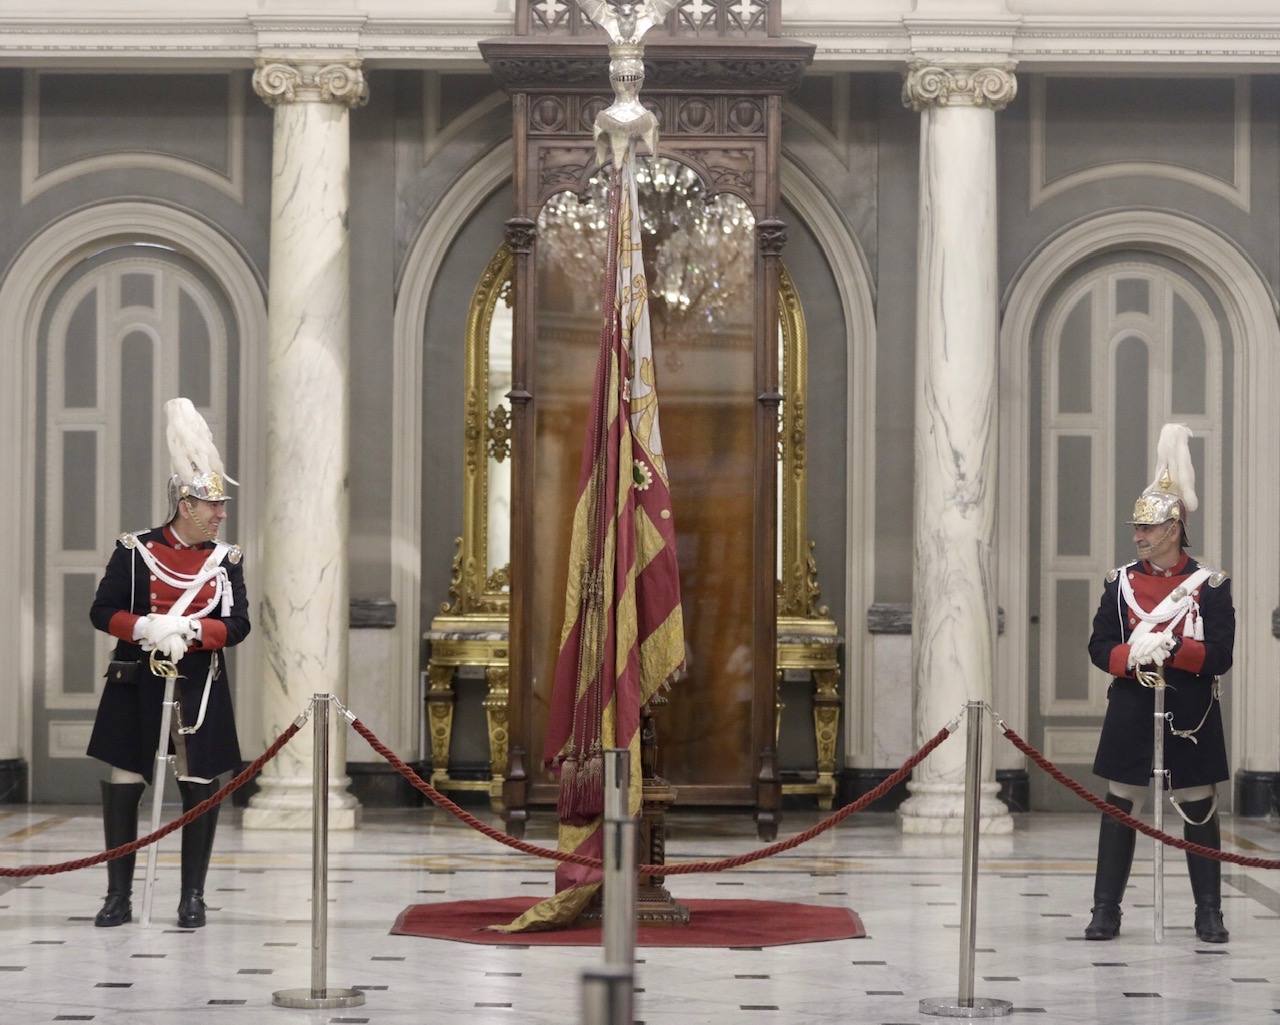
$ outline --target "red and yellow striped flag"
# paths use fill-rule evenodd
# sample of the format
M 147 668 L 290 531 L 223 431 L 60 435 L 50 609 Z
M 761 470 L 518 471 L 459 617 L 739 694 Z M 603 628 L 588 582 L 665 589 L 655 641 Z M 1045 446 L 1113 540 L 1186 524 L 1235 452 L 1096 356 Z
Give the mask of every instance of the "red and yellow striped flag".
M 629 809 L 636 816 L 641 809 L 640 709 L 684 667 L 685 653 L 675 536 L 668 475 L 661 439 L 634 164 L 629 154 L 610 189 L 609 243 L 604 288 L 604 321 L 572 530 L 563 628 L 555 673 L 545 749 L 550 766 L 560 769 L 559 848 L 596 857 L 602 856 L 603 750 L 614 747 L 630 750 Z M 553 928 L 571 923 L 600 888 L 600 872 L 562 863 L 557 870 L 557 894 L 528 911 L 503 931 Z

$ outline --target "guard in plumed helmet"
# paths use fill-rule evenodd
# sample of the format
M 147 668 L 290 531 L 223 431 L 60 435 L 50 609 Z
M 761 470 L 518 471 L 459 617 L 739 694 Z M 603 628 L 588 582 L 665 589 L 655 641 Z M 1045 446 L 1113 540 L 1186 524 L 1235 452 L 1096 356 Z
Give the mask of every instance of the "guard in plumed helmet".
M 1154 693 L 1138 679 L 1138 670 L 1164 669 L 1166 718 L 1163 748 L 1171 800 L 1184 822 L 1184 839 L 1220 850 L 1216 785 L 1230 778 L 1220 710 L 1218 677 L 1231 669 L 1236 617 L 1227 574 L 1199 564 L 1189 556 L 1186 517 L 1198 507 L 1189 448 L 1190 430 L 1181 424 L 1165 424 L 1158 440 L 1155 479 L 1137 499 L 1131 521 L 1137 559 L 1108 573 L 1089 643 L 1090 660 L 1113 677 L 1108 690 L 1108 706 L 1092 771 L 1108 782 L 1107 800 L 1129 813 L 1142 800 L 1152 776 Z M 1101 820 L 1092 918 L 1084 933 L 1087 940 L 1110 940 L 1119 934 L 1122 898 L 1134 856 L 1135 831 L 1104 815 Z M 1195 901 L 1195 932 L 1202 942 L 1225 943 L 1230 939 L 1221 913 L 1220 862 L 1187 853 L 1188 870 Z
M 145 783 L 152 780 L 162 715 L 163 672 L 177 669 L 176 700 L 169 738 L 184 810 L 189 810 L 218 790 L 217 776 L 240 767 L 240 754 L 223 651 L 246 638 L 250 625 L 240 548 L 218 539 L 226 511 L 228 478 L 206 422 L 188 399 L 178 398 L 165 403 L 167 441 L 173 472 L 168 481 L 169 515 L 164 526 L 120 536 L 99 585 L 89 614 L 94 627 L 118 638 L 86 753 L 110 765 L 110 778 L 101 782 L 106 847 L 111 848 L 137 839 L 138 808 Z M 195 928 L 205 925 L 204 887 L 219 809 L 214 808 L 182 829 L 181 890 L 177 920 L 180 927 Z M 115 927 L 131 920 L 134 855 L 107 863 L 109 890 L 94 925 Z

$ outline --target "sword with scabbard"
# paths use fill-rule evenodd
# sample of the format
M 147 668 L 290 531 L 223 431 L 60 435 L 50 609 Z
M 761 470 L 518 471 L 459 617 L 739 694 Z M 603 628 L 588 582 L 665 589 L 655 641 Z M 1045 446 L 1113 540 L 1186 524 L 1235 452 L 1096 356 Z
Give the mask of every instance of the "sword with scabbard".
M 154 833 L 160 828 L 163 798 L 168 768 L 172 758 L 168 753 L 173 713 L 176 706 L 175 691 L 178 674 L 176 664 L 160 656 L 154 649 L 150 655 L 150 668 L 155 675 L 162 677 L 165 681 L 161 710 L 161 721 L 152 778 L 152 803 L 150 832 Z M 141 924 L 145 927 L 150 927 L 152 903 L 158 859 L 158 841 L 148 845 L 146 863 Z

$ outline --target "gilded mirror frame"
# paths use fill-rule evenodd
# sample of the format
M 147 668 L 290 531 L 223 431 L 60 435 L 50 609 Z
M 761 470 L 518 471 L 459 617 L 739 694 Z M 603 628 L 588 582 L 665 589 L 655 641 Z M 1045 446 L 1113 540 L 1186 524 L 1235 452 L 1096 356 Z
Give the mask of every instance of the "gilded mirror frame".
M 781 514 L 778 527 L 781 570 L 778 585 L 777 614 L 780 619 L 825 619 L 829 613 L 827 607 L 819 605 L 815 543 L 807 538 L 807 498 L 806 421 L 808 341 L 804 311 L 794 282 L 784 263 L 779 269 L 780 375 L 782 398 L 779 415 L 779 479 Z
M 510 563 L 499 567 L 489 567 L 489 460 L 501 463 L 511 458 L 511 430 L 510 407 L 504 401 L 490 410 L 490 332 L 498 302 L 511 303 L 514 261 L 512 250 L 504 242 L 489 261 L 472 294 L 466 323 L 464 380 L 465 404 L 463 468 L 463 535 L 455 539 L 456 549 L 449 589 L 450 600 L 442 604 L 441 613 L 454 616 L 508 617 L 510 608 Z M 498 529 L 509 529 L 509 523 L 503 523 Z
M 448 601 L 440 609 L 447 615 L 506 616 L 509 611 L 509 566 L 488 566 L 488 538 L 491 529 L 509 529 L 509 524 L 488 523 L 489 459 L 501 462 L 510 457 L 510 413 L 505 404 L 489 409 L 490 333 L 497 302 L 509 300 L 514 262 L 511 250 L 504 242 L 490 260 L 473 291 L 466 322 L 464 379 L 466 388 L 463 466 L 463 535 L 454 540 L 458 549 L 453 563 Z M 780 618 L 819 619 L 827 617 L 828 609 L 820 604 L 814 541 L 807 540 L 807 499 L 806 420 L 808 341 L 803 307 L 794 282 L 784 264 L 779 273 L 779 309 L 782 400 L 779 418 L 779 449 L 781 516 L 779 523 L 780 578 L 778 582 L 777 614 Z

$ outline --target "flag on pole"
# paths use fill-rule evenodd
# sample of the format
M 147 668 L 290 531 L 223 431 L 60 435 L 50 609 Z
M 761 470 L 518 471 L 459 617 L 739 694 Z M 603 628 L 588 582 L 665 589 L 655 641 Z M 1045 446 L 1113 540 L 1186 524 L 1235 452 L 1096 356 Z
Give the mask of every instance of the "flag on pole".
M 603 851 L 603 751 L 611 747 L 630 751 L 629 810 L 634 817 L 641 811 L 640 717 L 642 707 L 684 667 L 685 652 L 674 525 L 667 467 L 661 439 L 633 150 L 629 150 L 610 186 L 607 259 L 604 286 L 603 325 L 572 526 L 563 626 L 555 671 L 545 747 L 547 763 L 560 774 L 559 848 L 599 858 Z M 571 923 L 600 888 L 600 872 L 562 863 L 556 871 L 557 893 L 501 930 L 516 931 L 553 928 Z

